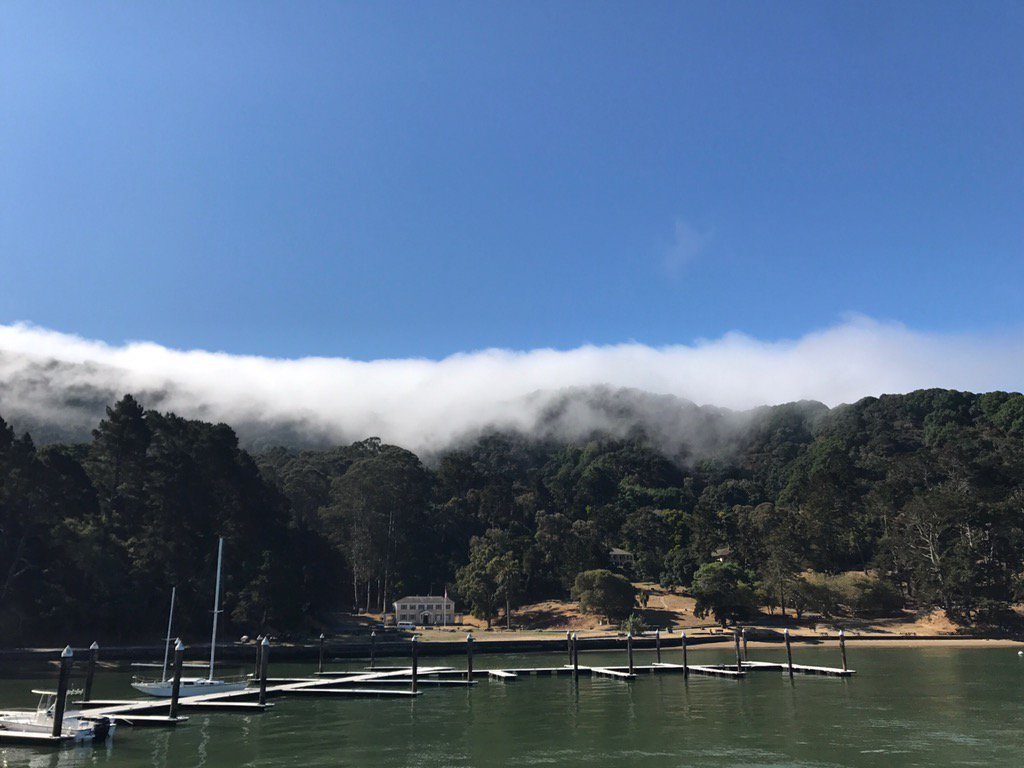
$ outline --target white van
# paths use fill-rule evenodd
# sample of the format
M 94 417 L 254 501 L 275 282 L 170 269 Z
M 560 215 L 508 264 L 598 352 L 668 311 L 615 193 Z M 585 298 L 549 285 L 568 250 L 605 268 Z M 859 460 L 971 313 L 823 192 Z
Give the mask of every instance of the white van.
M 399 621 L 397 625 L 399 630 L 407 630 L 407 631 L 415 629 L 415 624 L 410 621 Z

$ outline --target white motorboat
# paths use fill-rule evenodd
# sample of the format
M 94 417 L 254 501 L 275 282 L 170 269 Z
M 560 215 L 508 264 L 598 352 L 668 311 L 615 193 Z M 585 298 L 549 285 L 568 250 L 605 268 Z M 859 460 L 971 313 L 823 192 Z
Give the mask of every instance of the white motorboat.
M 50 735 L 53 730 L 57 696 L 57 692 L 48 690 L 35 690 L 31 692 L 40 696 L 39 702 L 35 710 L 0 710 L 0 730 Z M 113 736 L 116 726 L 110 718 L 82 719 L 80 711 L 66 709 L 63 718 L 61 733 L 77 742 L 94 741 L 103 741 Z M 81 695 L 82 690 L 70 690 L 67 694 L 66 702 L 70 703 L 71 695 Z
M 220 537 L 218 545 L 218 554 L 212 628 L 211 651 L 207 677 L 181 677 L 179 690 L 180 697 L 239 691 L 249 686 L 246 680 L 231 681 L 214 678 L 218 621 L 221 610 L 219 605 L 223 548 L 224 539 Z M 168 665 L 170 656 L 176 588 L 172 588 L 172 592 L 161 679 L 156 681 L 135 680 L 131 686 L 145 695 L 167 698 L 172 696 L 173 678 L 168 673 Z

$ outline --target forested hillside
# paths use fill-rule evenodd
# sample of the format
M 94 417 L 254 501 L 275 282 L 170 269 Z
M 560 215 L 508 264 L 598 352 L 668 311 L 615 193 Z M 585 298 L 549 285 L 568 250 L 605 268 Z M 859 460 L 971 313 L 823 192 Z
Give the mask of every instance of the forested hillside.
M 128 396 L 110 408 L 88 444 L 38 446 L 0 421 L 0 643 L 160 637 L 170 586 L 178 585 L 182 633 L 203 634 L 208 623 L 217 534 L 227 536 L 225 570 L 226 619 L 234 632 L 303 631 L 332 609 L 379 608 L 403 593 L 449 590 L 483 616 L 497 615 L 505 604 L 567 595 L 578 572 L 607 565 L 608 547 L 619 546 L 635 554 L 637 577 L 686 586 L 722 546 L 753 597 L 765 604 L 799 604 L 812 582 L 800 574 L 865 570 L 914 607 L 939 606 L 959 621 L 1010 627 L 1024 567 L 1024 395 L 929 390 L 862 401 L 834 409 L 809 402 L 759 409 L 713 455 L 665 454 L 665 441 L 633 429 L 627 438 L 600 435 L 573 442 L 514 434 L 489 434 L 425 462 L 407 450 L 372 439 L 323 451 L 270 450 L 253 457 L 240 448 L 232 428 L 149 411 Z

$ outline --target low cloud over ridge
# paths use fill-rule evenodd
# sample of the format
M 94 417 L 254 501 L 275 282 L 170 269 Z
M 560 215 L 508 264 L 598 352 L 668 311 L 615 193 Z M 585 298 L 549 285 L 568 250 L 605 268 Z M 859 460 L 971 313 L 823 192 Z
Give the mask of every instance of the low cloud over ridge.
M 340 358 L 277 359 L 197 351 L 180 351 L 143 341 L 114 346 L 24 324 L 0 325 L 0 415 L 33 423 L 58 423 L 83 429 L 93 426 L 104 405 L 126 391 L 139 394 L 147 406 L 242 427 L 255 424 L 288 429 L 308 443 L 343 442 L 374 435 L 420 452 L 431 452 L 492 427 L 573 437 L 595 429 L 616 430 L 607 413 L 588 406 L 565 408 L 566 394 L 600 387 L 604 391 L 633 390 L 737 410 L 810 398 L 834 405 L 874 395 L 932 387 L 985 391 L 996 389 L 1019 390 L 1024 379 L 1024 334 L 992 336 L 921 333 L 896 324 L 858 317 L 793 340 L 765 342 L 737 332 L 691 345 L 652 347 L 637 343 L 521 352 L 493 349 L 453 355 L 441 360 L 401 359 L 364 362 Z M 551 425 L 552 407 L 558 403 L 559 421 Z M 664 399 L 644 397 L 639 409 Z M 651 413 L 652 424 L 664 418 Z

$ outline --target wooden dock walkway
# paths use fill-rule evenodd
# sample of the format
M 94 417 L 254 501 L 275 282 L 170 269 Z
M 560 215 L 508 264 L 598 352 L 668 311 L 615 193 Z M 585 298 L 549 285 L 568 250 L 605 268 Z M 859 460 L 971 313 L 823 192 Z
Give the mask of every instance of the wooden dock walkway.
M 537 668 L 512 668 L 501 670 L 479 670 L 484 673 L 497 672 L 503 672 L 510 673 L 514 676 L 554 676 L 571 674 L 573 669 L 562 667 L 539 667 Z
M 127 714 L 125 715 L 112 715 L 107 717 L 118 724 L 131 727 L 163 727 L 174 726 L 189 721 L 188 717 L 179 716 L 172 718 L 167 715 L 151 715 Z
M 735 667 L 699 665 L 689 665 L 689 673 L 699 675 L 731 679 L 739 679 L 745 677 L 745 672 L 736 670 Z
M 418 676 L 417 685 L 437 687 L 474 685 L 476 681 L 467 681 L 463 679 L 447 679 L 433 676 L 422 677 Z M 377 678 L 370 680 L 349 681 L 347 685 L 362 685 L 411 686 L 411 677 L 403 678 Z M 273 685 L 301 683 L 312 680 L 312 678 L 294 677 L 296 678 L 268 678 L 268 684 Z M 315 681 L 323 684 L 328 681 L 321 677 Z M 465 674 L 463 670 L 457 673 L 463 678 Z M 335 679 L 329 679 L 332 684 L 338 681 Z
M 656 638 L 657 663 L 634 664 L 633 637 L 629 636 L 626 643 L 628 665 L 579 665 L 579 640 L 567 637 L 570 663 L 557 666 L 473 669 L 473 637 L 466 642 L 466 669 L 449 666 L 418 666 L 416 637 L 412 639 L 410 665 L 375 666 L 370 655 L 371 667 L 353 670 L 323 670 L 323 635 L 318 670 L 307 677 L 267 677 L 269 642 L 263 638 L 257 657 L 259 677 L 249 676 L 251 685 L 241 690 L 184 696 L 173 702 L 170 698 L 138 699 L 93 699 L 82 704 L 78 716 L 86 720 L 108 719 L 127 726 L 172 727 L 188 721 L 179 711 L 207 711 L 241 713 L 260 713 L 275 705 L 266 699 L 285 697 L 382 698 L 415 699 L 427 686 L 436 688 L 474 686 L 479 678 L 502 682 L 512 681 L 524 676 L 570 677 L 590 676 L 630 682 L 642 674 L 690 674 L 737 680 L 751 672 L 762 671 L 841 678 L 850 678 L 856 671 L 848 668 L 844 636 L 840 633 L 842 668 L 793 664 L 789 633 L 785 634 L 787 662 L 750 661 L 745 659 L 747 650 L 745 634 L 741 653 L 741 634 L 735 633 L 735 663 L 684 665 L 687 659 L 685 633 L 681 643 L 683 664 L 661 662 L 661 647 Z M 0 730 L 0 743 L 57 747 L 76 741 L 73 733 L 57 737 L 37 732 Z M 65 691 L 71 668 L 72 651 L 68 646 L 62 653 L 58 691 Z M 185 647 L 179 640 L 175 647 L 175 689 L 178 689 Z M 98 645 L 91 646 L 86 691 L 91 690 L 96 664 Z
M 19 731 L 0 729 L 0 743 L 11 744 L 26 746 L 58 746 L 72 743 L 74 737 L 70 735 L 64 735 L 57 737 L 43 733 Z
M 689 665 L 685 668 L 682 664 L 664 663 L 659 663 L 643 667 L 636 667 L 635 669 L 654 672 L 664 672 L 682 674 L 688 673 L 693 675 L 708 676 L 729 679 L 740 679 L 745 676 L 745 672 L 737 671 L 734 666 L 730 667 L 723 665 Z
M 503 682 L 512 681 L 524 676 L 587 676 L 629 681 L 646 674 L 690 674 L 736 680 L 744 678 L 749 672 L 766 671 L 834 677 L 851 677 L 855 670 L 764 661 L 742 661 L 737 664 L 711 664 L 689 665 L 662 662 L 638 665 L 606 665 L 600 666 L 564 664 L 560 666 L 463 669 L 450 666 L 415 666 L 415 660 L 408 666 L 382 666 L 371 669 L 318 671 L 307 677 L 265 678 L 263 697 L 256 684 L 243 690 L 182 697 L 178 702 L 179 711 L 262 712 L 274 705 L 266 699 L 285 697 L 363 697 L 409 699 L 421 695 L 420 688 L 473 686 L 481 678 Z M 172 726 L 188 720 L 184 717 L 169 718 L 170 699 L 106 699 L 90 701 L 83 705 L 81 716 L 88 719 L 109 718 L 126 725 L 151 726 Z M 55 740 L 48 735 L 0 731 L 0 739 L 11 742 L 49 744 L 61 743 L 69 738 Z
M 850 677 L 855 674 L 856 670 L 816 666 L 793 664 L 792 669 L 795 674 L 799 674 L 836 677 Z M 752 671 L 777 671 L 788 672 L 788 664 L 784 662 L 770 662 L 744 661 L 743 667 Z
M 372 698 L 395 697 L 414 697 L 419 695 L 419 691 L 388 689 L 360 688 L 324 688 L 314 687 L 291 690 L 290 695 L 294 696 L 323 697 L 365 697 Z
M 311 676 L 320 678 L 329 677 L 342 677 L 358 675 L 401 671 L 410 672 L 410 666 L 396 666 L 390 665 L 386 666 L 366 667 L 360 670 L 325 670 L 321 672 L 314 672 Z M 439 666 L 421 668 L 420 673 L 425 674 L 424 670 L 429 670 L 429 674 L 435 674 L 443 672 L 455 672 L 462 673 L 464 670 L 459 670 L 453 667 Z
M 585 668 L 593 675 L 618 679 L 627 680 L 636 679 L 636 674 L 628 673 L 628 668 L 592 667 L 580 667 L 581 673 Z M 570 675 L 573 668 L 569 668 Z
M 363 696 L 405 698 L 417 696 L 420 692 L 411 690 L 411 667 L 394 666 L 361 672 L 328 672 L 309 678 L 276 678 L 266 687 L 266 697 L 356 697 Z M 681 664 L 659 663 L 630 667 L 614 665 L 578 667 L 578 674 L 631 681 L 641 674 L 685 673 L 738 680 L 753 671 L 789 671 L 786 663 L 745 661 L 739 670 L 727 664 L 691 665 L 686 669 Z M 97 700 L 89 702 L 81 715 L 88 718 L 111 717 L 127 724 L 135 720 L 141 725 L 173 725 L 177 721 L 154 713 L 167 710 L 168 699 L 148 700 Z M 179 709 L 187 711 L 260 712 L 273 705 L 251 700 L 258 696 L 258 688 L 253 687 L 240 691 L 184 697 L 179 700 Z M 572 676 L 574 671 L 571 665 L 541 667 L 473 670 L 472 676 L 510 682 L 523 676 Z M 417 686 L 463 686 L 475 684 L 475 680 L 462 679 L 467 672 L 448 666 L 436 666 L 417 669 Z M 853 676 L 854 670 L 793 664 L 794 674 L 846 677 Z
M 509 681 L 517 679 L 518 675 L 512 671 L 492 669 L 490 670 L 480 670 L 481 673 L 485 673 L 489 678 L 504 681 Z
M 267 685 L 266 697 L 297 696 L 310 695 L 309 691 L 318 691 L 323 696 L 354 696 L 366 693 L 366 689 L 340 687 L 365 682 L 375 682 L 383 679 L 408 677 L 412 674 L 410 666 L 381 672 L 351 674 L 347 676 L 311 678 L 298 682 Z M 273 705 L 248 700 L 259 695 L 258 688 L 247 688 L 243 690 L 183 697 L 179 701 L 179 709 L 186 710 L 242 711 L 261 712 Z M 92 701 L 84 705 L 82 716 L 90 718 L 135 715 L 165 710 L 169 707 L 169 699 Z M 418 692 L 380 689 L 373 695 L 403 698 L 418 695 Z M 425 676 L 450 670 L 450 667 L 423 667 L 417 674 Z

